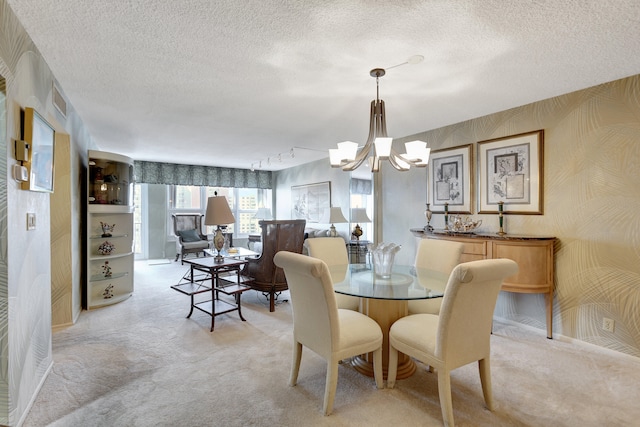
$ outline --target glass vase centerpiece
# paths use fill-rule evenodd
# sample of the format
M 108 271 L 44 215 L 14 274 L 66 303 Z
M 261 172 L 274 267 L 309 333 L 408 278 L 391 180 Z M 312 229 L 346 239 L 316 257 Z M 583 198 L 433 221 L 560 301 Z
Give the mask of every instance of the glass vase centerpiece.
M 369 244 L 368 249 L 371 254 L 374 272 L 377 278 L 389 279 L 391 276 L 395 254 L 401 249 L 401 245 L 397 245 L 393 243 L 384 243 L 384 242 L 377 245 Z

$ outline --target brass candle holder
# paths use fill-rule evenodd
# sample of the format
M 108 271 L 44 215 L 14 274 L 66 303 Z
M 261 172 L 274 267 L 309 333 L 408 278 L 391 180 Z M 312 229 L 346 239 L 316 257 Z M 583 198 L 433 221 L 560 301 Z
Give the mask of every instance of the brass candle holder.
M 428 203 L 427 202 L 426 207 L 427 207 L 425 211 L 425 217 L 427 221 L 427 224 L 425 228 L 424 226 L 424 231 L 428 232 L 432 232 L 433 230 L 433 226 L 430 225 L 430 222 L 432 218 L 432 212 L 430 209 L 430 204 Z
M 445 202 L 444 207 L 444 230 L 447 231 L 449 230 L 448 223 L 448 202 Z
M 501 236 L 507 234 L 504 230 L 503 225 L 504 220 L 503 213 L 503 207 L 504 203 L 505 202 L 502 201 L 498 202 L 499 220 L 499 231 L 496 233 Z

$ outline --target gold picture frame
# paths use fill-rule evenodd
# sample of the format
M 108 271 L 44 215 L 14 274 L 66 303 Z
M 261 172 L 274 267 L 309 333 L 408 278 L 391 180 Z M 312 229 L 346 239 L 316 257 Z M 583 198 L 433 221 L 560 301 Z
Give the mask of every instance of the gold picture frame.
M 431 211 L 435 213 L 444 213 L 444 204 L 448 202 L 448 212 L 455 214 L 472 214 L 474 199 L 474 177 L 473 144 L 431 151 L 428 168 L 427 198 Z
M 478 156 L 480 168 L 480 195 L 479 214 L 493 214 L 498 213 L 498 202 L 504 202 L 503 214 L 522 214 L 543 215 L 543 190 L 544 130 L 538 130 L 531 132 L 478 142 Z

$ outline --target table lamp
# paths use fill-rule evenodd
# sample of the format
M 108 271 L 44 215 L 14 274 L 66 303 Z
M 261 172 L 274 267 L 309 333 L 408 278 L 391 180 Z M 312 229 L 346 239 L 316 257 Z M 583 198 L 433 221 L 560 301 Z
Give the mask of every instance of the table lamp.
M 263 220 L 267 220 L 272 219 L 271 209 L 267 208 L 258 208 L 254 217 L 256 219 Z
M 331 207 L 325 210 L 324 214 L 320 222 L 323 223 L 331 224 L 330 228 L 329 237 L 337 237 L 338 235 L 335 228 L 334 223 L 346 223 L 348 222 L 344 216 L 342 212 L 340 207 Z
M 217 196 L 217 191 L 214 197 L 209 197 L 207 203 L 207 208 L 205 218 L 205 225 L 213 225 L 217 226 L 216 232 L 213 239 L 213 243 L 214 247 L 217 251 L 217 255 L 214 259 L 214 263 L 222 263 L 224 259 L 220 252 L 224 246 L 225 238 L 221 230 L 221 225 L 225 225 L 234 223 L 235 219 L 231 211 L 226 196 Z
M 359 239 L 363 232 L 359 224 L 362 223 L 370 223 L 371 221 L 368 216 L 365 208 L 353 208 L 351 211 L 351 223 L 355 222 L 356 226 L 352 232 L 352 236 L 355 240 L 359 240 Z

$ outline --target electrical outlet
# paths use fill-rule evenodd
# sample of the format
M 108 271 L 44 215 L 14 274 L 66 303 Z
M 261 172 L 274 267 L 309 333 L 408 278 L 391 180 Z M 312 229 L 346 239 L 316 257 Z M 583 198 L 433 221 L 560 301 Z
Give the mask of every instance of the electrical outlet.
M 602 329 L 609 332 L 614 332 L 615 325 L 615 321 L 612 319 L 607 318 L 603 318 Z

